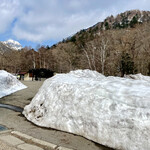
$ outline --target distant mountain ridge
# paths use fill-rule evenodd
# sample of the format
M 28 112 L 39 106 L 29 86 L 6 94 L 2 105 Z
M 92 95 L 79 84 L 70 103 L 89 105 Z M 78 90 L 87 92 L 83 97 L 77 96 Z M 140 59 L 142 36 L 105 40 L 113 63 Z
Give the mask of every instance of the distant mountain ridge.
M 7 46 L 7 47 L 15 50 L 19 50 L 23 48 L 21 44 L 17 41 L 15 41 L 11 39 L 7 40 L 9 41 L 3 41 L 2 43 Z
M 141 73 L 145 75 L 150 75 L 150 11 L 131 10 L 119 14 L 115 16 L 110 16 L 106 18 L 103 22 L 99 22 L 96 24 L 86 29 L 81 30 L 58 43 L 53 45 L 50 49 L 52 51 L 48 52 L 54 57 L 56 62 L 56 67 L 52 70 L 58 70 L 55 72 L 68 72 L 72 70 L 84 68 L 86 69 L 95 70 L 102 73 L 106 75 L 122 76 L 125 74 L 132 74 Z
M 134 25 L 138 23 L 149 22 L 150 20 L 150 11 L 146 11 L 134 10 L 129 10 L 131 11 L 127 11 L 123 13 L 118 14 L 115 18 L 113 15 L 112 15 L 108 17 L 102 22 L 100 22 L 93 26 L 93 28 L 104 29 L 102 30 L 113 29 L 117 29 L 130 27 L 134 27 Z
M 79 39 L 83 39 L 82 38 L 87 36 L 87 34 L 93 35 L 98 33 L 104 30 L 120 29 L 129 28 L 133 28 L 138 24 L 142 24 L 146 22 L 150 22 L 150 11 L 131 10 L 130 10 L 123 13 L 121 13 L 116 16 L 110 15 L 112 16 L 107 17 L 103 22 L 99 22 L 96 24 L 86 29 L 81 30 L 72 36 L 68 37 L 64 42 L 66 41 L 67 42 L 69 41 L 74 42 Z
M 14 50 L 4 44 L 3 42 L 0 42 L 0 54 L 4 55 L 3 54 L 11 51 Z

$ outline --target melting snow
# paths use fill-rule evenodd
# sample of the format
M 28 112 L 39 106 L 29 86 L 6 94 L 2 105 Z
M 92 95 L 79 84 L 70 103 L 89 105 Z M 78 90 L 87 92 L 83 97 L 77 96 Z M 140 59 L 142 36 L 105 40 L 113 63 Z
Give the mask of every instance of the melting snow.
M 148 76 L 144 76 L 140 73 L 135 75 L 130 74 L 132 75 L 125 75 L 125 78 L 128 78 L 138 80 L 144 80 L 150 82 L 150 77 Z
M 38 92 L 29 105 L 26 106 L 23 113 L 27 119 L 40 126 L 53 128 L 83 136 L 89 139 L 112 148 L 124 150 L 146 150 L 150 149 L 150 82 L 143 80 L 136 80 L 124 78 L 116 77 L 106 77 L 94 71 L 86 70 L 76 70 L 78 71 L 73 71 L 67 74 L 58 74 L 51 78 L 46 80 Z
M 21 90 L 25 88 L 26 88 L 26 86 L 22 84 L 19 80 L 16 79 L 16 77 L 9 73 L 3 70 L 0 70 L 0 98 L 15 92 L 19 90 Z

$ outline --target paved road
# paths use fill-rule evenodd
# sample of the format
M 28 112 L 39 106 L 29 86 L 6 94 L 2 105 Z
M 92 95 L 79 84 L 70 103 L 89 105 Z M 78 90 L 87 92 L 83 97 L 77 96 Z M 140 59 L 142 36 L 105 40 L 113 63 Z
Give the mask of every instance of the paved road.
M 17 150 L 17 149 L 13 147 L 2 141 L 0 141 L 0 150 Z
M 19 131 L 26 134 L 45 141 L 56 144 L 57 145 L 70 148 L 77 150 L 110 150 L 110 149 L 95 143 L 80 136 L 75 135 L 60 131 L 52 129 L 42 128 L 37 126 L 26 120 L 26 119 L 21 113 L 6 109 L 2 108 L 0 108 L 0 124 L 3 125 L 12 130 Z M 19 91 L 11 95 L 0 99 L 0 103 L 10 104 L 24 108 L 25 105 L 29 104 L 31 100 L 37 92 L 38 90 L 41 86 L 43 82 L 41 81 L 26 81 L 22 82 L 29 87 L 28 88 L 21 91 Z

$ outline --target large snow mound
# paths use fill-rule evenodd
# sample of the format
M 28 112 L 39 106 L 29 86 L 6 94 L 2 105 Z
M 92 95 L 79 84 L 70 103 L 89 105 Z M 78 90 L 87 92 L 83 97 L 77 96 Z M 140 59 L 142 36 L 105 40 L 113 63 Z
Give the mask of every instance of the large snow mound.
M 124 150 L 150 150 L 150 83 L 142 80 L 137 80 L 115 77 L 106 77 L 94 71 L 86 70 L 76 70 L 78 71 L 73 71 L 67 74 L 58 74 L 51 78 L 46 80 L 42 86 L 39 91 L 33 99 L 30 104 L 25 107 L 23 113 L 27 119 L 31 121 L 37 125 L 45 127 L 49 127 L 83 136 L 89 139 L 112 148 Z
M 13 93 L 19 90 L 21 90 L 28 87 L 26 87 L 26 86 L 22 84 L 19 80 L 16 79 L 16 77 L 9 73 L 3 70 L 0 70 L 0 98 Z

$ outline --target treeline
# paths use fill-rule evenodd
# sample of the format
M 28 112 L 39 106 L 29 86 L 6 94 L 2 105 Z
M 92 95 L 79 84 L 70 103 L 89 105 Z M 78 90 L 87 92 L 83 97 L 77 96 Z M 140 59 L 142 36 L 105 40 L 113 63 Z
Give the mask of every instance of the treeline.
M 60 73 L 64 73 L 68 72 L 72 70 L 81 69 L 88 69 L 95 70 L 102 73 L 106 75 L 121 76 L 125 74 L 130 74 L 141 73 L 145 75 L 150 75 L 150 23 L 142 23 L 144 24 L 139 24 L 132 28 L 119 29 L 105 30 L 97 32 L 82 32 L 79 34 L 50 47 L 46 47 L 42 46 L 36 51 L 30 48 L 23 48 L 22 50 L 18 51 L 7 52 L 0 55 L 0 69 L 5 69 L 11 72 L 15 73 L 19 71 L 32 69 L 35 68 L 46 68 L 54 71 Z
M 150 23 L 144 23 L 142 24 L 138 24 L 131 28 L 120 29 L 106 30 L 102 30 L 95 33 L 95 31 L 85 32 L 87 31 L 82 31 L 63 42 L 59 44 L 52 48 L 57 57 L 57 67 L 58 71 L 67 72 L 71 70 L 78 69 L 87 69 L 95 70 L 104 74 L 107 75 L 123 76 L 125 74 L 130 74 L 141 73 L 145 75 L 150 75 Z
M 29 71 L 31 69 L 45 68 L 49 69 L 50 68 L 54 70 L 54 62 L 51 51 L 50 52 L 49 47 L 45 47 L 43 46 L 39 48 L 38 49 L 37 51 L 29 47 L 26 47 L 22 49 L 17 51 L 16 50 L 8 51 L 3 52 L 5 53 L 0 53 L 0 69 L 3 69 L 13 73 L 16 73 L 20 71 Z

